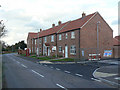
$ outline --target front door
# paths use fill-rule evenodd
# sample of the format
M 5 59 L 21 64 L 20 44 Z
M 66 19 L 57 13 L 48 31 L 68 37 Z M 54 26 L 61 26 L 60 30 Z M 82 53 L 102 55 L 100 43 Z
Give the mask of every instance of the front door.
M 65 58 L 68 58 L 68 46 L 65 46 Z
M 48 47 L 48 56 L 50 56 L 50 47 Z

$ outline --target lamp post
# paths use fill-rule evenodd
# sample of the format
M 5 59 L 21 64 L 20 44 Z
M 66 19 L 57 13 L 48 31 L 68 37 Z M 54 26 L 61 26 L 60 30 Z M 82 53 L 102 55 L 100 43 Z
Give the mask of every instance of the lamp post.
M 98 26 L 100 23 L 100 21 L 98 21 L 97 24 L 97 58 L 99 59 L 98 55 L 99 53 L 99 33 Z

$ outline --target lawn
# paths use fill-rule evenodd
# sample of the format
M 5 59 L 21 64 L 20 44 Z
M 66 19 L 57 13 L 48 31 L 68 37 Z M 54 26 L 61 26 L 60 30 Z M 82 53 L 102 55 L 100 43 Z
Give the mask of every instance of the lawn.
M 65 58 L 63 59 L 50 60 L 52 62 L 58 62 L 56 61 L 60 62 L 58 61 L 63 62 L 68 62 L 66 61 L 70 62 L 75 60 L 71 58 Z
M 47 57 L 38 57 L 35 55 L 31 56 L 28 57 L 39 59 L 42 60 L 50 60 L 52 58 L 45 56 Z

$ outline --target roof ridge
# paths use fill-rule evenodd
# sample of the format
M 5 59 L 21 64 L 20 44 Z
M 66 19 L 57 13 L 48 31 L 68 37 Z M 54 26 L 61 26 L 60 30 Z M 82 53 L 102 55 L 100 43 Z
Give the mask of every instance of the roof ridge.
M 93 12 L 93 16 L 87 21 L 85 21 L 87 22 L 80 27 L 81 28 L 83 28 L 94 16 L 99 12 L 95 12 L 94 14 Z M 92 15 L 92 14 L 90 14 L 86 16 Z
M 64 27 L 68 25 L 71 21 L 68 21 L 61 29 L 56 32 L 59 33 Z

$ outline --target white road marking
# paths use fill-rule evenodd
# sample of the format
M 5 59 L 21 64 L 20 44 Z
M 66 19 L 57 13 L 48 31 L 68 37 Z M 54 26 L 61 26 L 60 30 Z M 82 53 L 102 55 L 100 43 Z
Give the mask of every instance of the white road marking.
M 57 86 L 66 90 L 68 90 L 66 88 L 59 84 L 56 84 Z
M 75 75 L 82 77 L 84 75 L 76 74 Z
M 46 66 L 48 65 L 43 65 Z
M 96 81 L 100 82 L 102 81 L 94 78 L 91 78 L 91 79 Z
M 42 77 L 44 77 L 44 76 L 33 70 L 31 71 Z
M 23 64 L 20 64 L 24 67 L 26 68 L 28 67 Z
M 21 62 L 15 61 L 19 64 Z
M 113 79 L 120 80 L 120 77 L 117 77 Z
M 54 67 L 49 67 L 52 68 Z
M 56 70 L 61 70 L 58 68 L 56 68 Z
M 69 71 L 65 71 L 63 72 L 70 73 Z

